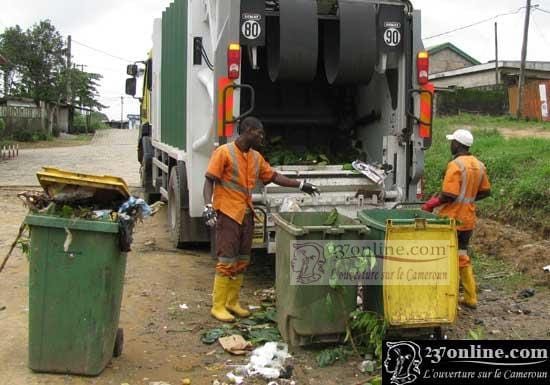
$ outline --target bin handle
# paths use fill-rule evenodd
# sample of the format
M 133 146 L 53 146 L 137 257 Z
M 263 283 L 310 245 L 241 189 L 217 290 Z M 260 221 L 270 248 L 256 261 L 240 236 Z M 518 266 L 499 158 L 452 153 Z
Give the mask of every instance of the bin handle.
M 406 205 L 422 205 L 427 202 L 422 201 L 418 202 L 410 202 L 407 201 L 403 202 L 399 202 L 394 205 L 391 209 L 396 209 L 399 207 Z
M 296 236 L 300 236 L 304 235 L 308 233 L 308 230 L 305 229 L 294 225 L 293 224 L 286 221 L 282 218 L 276 213 L 275 212 L 272 216 L 273 221 L 279 226 L 281 227 L 291 234 Z

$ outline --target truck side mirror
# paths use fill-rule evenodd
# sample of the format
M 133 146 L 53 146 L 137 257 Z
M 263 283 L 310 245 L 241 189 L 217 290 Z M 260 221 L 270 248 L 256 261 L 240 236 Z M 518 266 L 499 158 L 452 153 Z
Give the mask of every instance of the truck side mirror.
M 132 64 L 127 66 L 127 75 L 134 77 L 136 77 L 138 73 L 138 67 L 136 64 Z
M 131 96 L 135 96 L 136 92 L 136 87 L 137 85 L 136 78 L 129 78 L 127 79 L 126 80 L 126 87 L 125 85 L 126 94 Z

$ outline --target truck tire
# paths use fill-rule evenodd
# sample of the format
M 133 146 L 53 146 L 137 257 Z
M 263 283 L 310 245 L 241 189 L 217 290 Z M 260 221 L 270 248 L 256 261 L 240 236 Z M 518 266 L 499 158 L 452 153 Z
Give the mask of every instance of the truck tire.
M 201 217 L 197 218 L 192 218 L 189 213 L 189 196 L 185 166 L 184 162 L 180 162 L 175 166 L 173 166 L 170 172 L 168 187 L 168 222 L 170 229 L 170 234 L 174 247 L 179 248 L 189 248 L 198 243 L 209 242 L 209 232 Z

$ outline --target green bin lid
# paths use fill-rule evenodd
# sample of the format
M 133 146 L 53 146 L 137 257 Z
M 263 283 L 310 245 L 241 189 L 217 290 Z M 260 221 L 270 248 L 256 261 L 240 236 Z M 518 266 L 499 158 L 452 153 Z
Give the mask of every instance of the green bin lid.
M 58 228 L 95 232 L 115 233 L 119 233 L 119 225 L 117 222 L 99 221 L 94 221 L 79 219 L 69 219 L 52 216 L 44 216 L 29 214 L 25 219 L 24 223 L 31 226 Z

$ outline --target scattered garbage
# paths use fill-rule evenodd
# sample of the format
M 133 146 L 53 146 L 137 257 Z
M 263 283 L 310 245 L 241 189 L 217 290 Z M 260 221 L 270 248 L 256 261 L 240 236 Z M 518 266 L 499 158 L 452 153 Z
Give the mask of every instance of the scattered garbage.
M 157 382 L 150 382 L 149 385 L 172 385 L 166 382 L 160 381 L 159 381 Z
M 295 198 L 285 197 L 279 209 L 280 212 L 298 212 L 302 211 L 301 207 L 300 206 L 297 202 Z
M 352 167 L 357 171 L 361 173 L 370 180 L 374 183 L 379 185 L 383 184 L 383 183 L 387 176 L 384 170 L 373 165 L 364 162 L 359 160 L 357 160 L 352 163 Z
M 226 375 L 230 382 L 234 384 L 239 385 L 243 383 L 244 381 L 244 377 L 242 376 L 238 376 L 234 374 L 231 372 L 230 372 Z
M 0 307 L 0 311 L 3 311 L 7 309 L 7 307 L 3 305 L 1 306 Z
M 536 292 L 534 288 L 527 288 L 523 290 L 518 294 L 518 297 L 523 298 L 528 298 L 534 296 Z
M 363 373 L 372 373 L 375 371 L 376 367 L 376 361 L 372 360 L 364 360 L 359 366 L 359 370 Z
M 184 378 L 186 379 L 182 379 L 181 384 L 184 385 L 191 385 L 191 380 L 188 378 Z
M 543 270 L 546 272 L 550 273 L 550 265 L 546 265 L 548 266 L 543 267 Z
M 189 308 L 190 307 L 186 304 L 180 304 L 179 307 L 181 310 L 188 310 Z
M 272 303 L 262 303 L 262 311 L 256 311 L 250 318 L 242 319 L 234 323 L 224 325 L 220 327 L 207 330 L 201 335 L 201 341 L 208 345 L 212 344 L 220 338 L 235 335 L 240 335 L 247 341 L 255 345 L 270 342 L 276 342 L 281 340 L 281 336 L 276 325 L 277 319 L 277 313 Z
M 124 252 L 131 251 L 131 245 L 133 241 L 133 233 L 136 222 L 155 214 L 163 204 L 159 203 L 151 207 L 142 199 L 131 196 L 123 179 L 118 177 L 90 175 L 71 172 L 53 168 L 44 167 L 42 171 L 37 173 L 37 177 L 45 192 L 28 191 L 19 193 L 18 196 L 30 211 L 41 215 L 54 216 L 64 218 L 111 222 L 118 222 L 120 227 L 119 236 L 120 249 Z M 67 251 L 72 241 L 72 235 L 69 231 L 63 248 Z
M 258 376 L 268 380 L 274 380 L 280 378 L 290 378 L 292 375 L 293 367 L 290 365 L 285 365 L 286 360 L 291 357 L 288 351 L 288 345 L 276 342 L 269 342 L 264 345 L 254 350 L 251 355 L 249 363 L 243 366 L 238 366 L 227 376 L 248 377 L 253 377 Z
M 120 243 L 121 251 L 127 252 L 131 250 L 131 245 L 133 241 L 133 232 L 136 221 L 141 220 L 151 215 L 152 211 L 146 202 L 142 199 L 131 197 L 122 204 L 118 211 L 120 230 Z
M 241 335 L 230 335 L 232 336 L 223 337 L 219 338 L 218 341 L 225 351 L 235 355 L 245 355 L 248 351 L 252 350 L 253 346 L 250 342 L 246 341 Z

